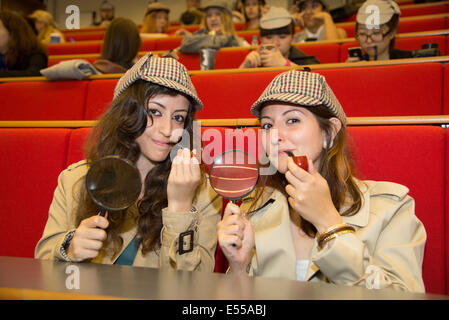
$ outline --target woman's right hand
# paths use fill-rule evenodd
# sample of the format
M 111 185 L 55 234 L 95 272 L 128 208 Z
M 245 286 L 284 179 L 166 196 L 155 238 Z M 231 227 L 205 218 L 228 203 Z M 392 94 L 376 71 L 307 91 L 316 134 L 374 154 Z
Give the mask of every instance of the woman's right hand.
M 261 66 L 262 64 L 260 55 L 258 51 L 254 50 L 255 51 L 251 51 L 245 58 L 240 67 L 241 68 L 256 68 Z
M 225 209 L 222 221 L 218 223 L 218 241 L 221 248 L 229 263 L 232 273 L 246 273 L 246 269 L 250 262 L 252 257 L 251 254 L 255 244 L 254 232 L 250 223 L 243 215 L 239 206 L 229 202 Z
M 108 227 L 109 223 L 106 217 L 103 217 L 99 215 L 95 215 L 86 219 L 84 219 L 76 230 L 68 248 L 67 253 L 68 258 L 72 261 L 77 262 L 83 261 L 87 259 L 92 259 L 98 256 L 99 251 L 103 245 L 103 241 L 106 240 L 107 236 L 105 229 Z

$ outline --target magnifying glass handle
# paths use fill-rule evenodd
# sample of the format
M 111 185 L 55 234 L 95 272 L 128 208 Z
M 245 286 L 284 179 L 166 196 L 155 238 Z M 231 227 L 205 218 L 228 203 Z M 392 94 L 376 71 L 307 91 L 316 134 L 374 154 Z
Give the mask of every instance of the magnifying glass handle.
M 107 210 L 104 208 L 100 208 L 100 216 L 105 217 Z

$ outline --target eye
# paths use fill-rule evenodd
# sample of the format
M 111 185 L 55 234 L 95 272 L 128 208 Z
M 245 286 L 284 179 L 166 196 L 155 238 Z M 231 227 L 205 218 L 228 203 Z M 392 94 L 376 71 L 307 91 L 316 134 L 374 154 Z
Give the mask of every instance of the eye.
M 292 119 L 288 119 L 287 122 L 289 124 L 293 124 L 301 122 L 299 121 L 301 120 L 294 118 L 290 118 Z
M 273 126 L 269 123 L 265 123 L 261 125 L 261 129 L 264 130 L 268 130 Z
M 148 110 L 148 114 L 151 116 L 160 116 L 162 115 L 160 111 L 156 109 L 153 109 L 149 108 Z
M 185 121 L 185 117 L 181 115 L 174 115 L 173 118 L 176 122 L 180 123 L 184 123 Z

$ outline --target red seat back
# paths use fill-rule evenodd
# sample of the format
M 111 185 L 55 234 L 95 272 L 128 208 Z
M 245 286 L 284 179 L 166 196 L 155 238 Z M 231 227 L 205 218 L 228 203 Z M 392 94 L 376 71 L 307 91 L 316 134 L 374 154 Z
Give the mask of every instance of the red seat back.
M 84 117 L 84 120 L 94 120 L 99 118 L 109 107 L 113 99 L 113 95 L 116 84 L 119 79 L 104 79 L 100 80 L 94 80 L 89 82 L 87 89 L 86 105 Z
M 57 179 L 59 174 L 65 167 L 68 142 L 71 129 L 23 129 L 17 128 L 9 129 L 1 128 L 0 133 L 0 176 L 2 180 L 0 184 L 0 256 L 34 257 L 34 248 L 41 236 L 48 216 L 49 207 L 53 197 L 53 193 L 57 185 Z
M 77 42 L 72 43 L 56 44 L 48 44 L 48 55 L 62 55 L 85 54 L 100 53 L 102 47 L 103 41 L 88 41 L 84 42 L 77 43 Z

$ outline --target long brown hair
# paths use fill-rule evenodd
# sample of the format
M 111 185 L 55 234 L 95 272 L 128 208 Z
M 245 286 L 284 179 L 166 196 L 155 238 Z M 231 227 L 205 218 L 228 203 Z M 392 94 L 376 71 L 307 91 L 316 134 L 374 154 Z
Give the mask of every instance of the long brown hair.
M 86 159 L 89 164 L 108 155 L 116 155 L 129 160 L 135 164 L 141 152 L 139 147 L 135 140 L 144 132 L 147 125 L 148 114 L 146 108 L 150 99 L 158 95 L 166 95 L 175 96 L 181 93 L 172 89 L 142 80 L 138 80 L 128 88 L 116 99 L 112 103 L 109 109 L 100 119 L 93 131 L 86 146 Z M 162 219 L 161 212 L 163 208 L 167 206 L 167 195 L 166 186 L 171 167 L 171 160 L 168 158 L 156 165 L 147 175 L 144 182 L 144 195 L 137 205 L 138 212 L 136 214 L 134 206 L 127 210 L 116 212 L 108 212 L 109 225 L 107 234 L 106 247 L 115 255 L 119 252 L 123 244 L 123 240 L 120 236 L 120 228 L 126 219 L 134 218 L 138 227 L 137 235 L 141 240 L 143 254 L 160 248 L 160 232 L 162 228 Z M 99 210 L 87 194 L 83 177 L 80 182 L 79 204 L 77 208 L 75 221 L 76 225 L 86 218 L 97 214 Z M 192 137 L 194 114 L 194 103 L 190 97 L 185 96 L 189 101 L 189 108 L 184 127 Z
M 106 31 L 100 59 L 105 59 L 118 64 L 127 69 L 128 69 L 133 65 L 133 61 L 136 57 L 141 46 L 141 40 L 137 26 L 131 19 L 119 17 L 112 20 Z
M 236 32 L 232 21 L 232 17 L 231 17 L 223 11 L 224 10 L 219 9 L 219 13 L 222 21 L 221 31 L 223 35 L 232 35 L 236 36 Z M 203 15 L 202 19 L 200 23 L 200 29 L 205 29 L 208 33 L 210 30 L 207 25 L 207 10 Z
M 157 13 L 161 11 L 166 12 L 165 10 L 155 10 L 145 16 L 141 30 L 141 33 L 160 33 L 157 29 L 156 21 L 156 17 Z M 167 29 L 162 32 L 163 33 L 168 31 L 169 24 L 167 24 L 166 28 Z
M 360 209 L 362 205 L 362 194 L 355 181 L 354 172 L 354 164 L 348 147 L 347 140 L 346 128 L 343 126 L 332 141 L 332 126 L 329 119 L 335 116 L 324 106 L 318 106 L 311 108 L 303 106 L 309 110 L 314 116 L 318 123 L 320 128 L 326 135 L 327 145 L 331 147 L 322 150 L 321 157 L 321 165 L 317 170 L 326 180 L 329 186 L 331 197 L 335 207 L 339 213 L 344 204 L 350 201 L 350 205 L 345 211 L 340 213 L 343 216 L 350 216 L 356 214 Z M 255 195 L 256 201 L 253 202 L 253 207 L 248 211 L 253 211 L 263 193 L 266 186 L 269 186 L 281 192 L 288 198 L 285 188 L 288 183 L 284 175 L 277 172 L 271 176 L 266 176 L 260 179 L 259 187 Z M 309 236 L 314 237 L 317 231 L 315 227 L 305 219 L 301 219 L 300 228 Z
M 8 49 L 5 56 L 5 62 L 9 69 L 14 70 L 15 66 L 25 64 L 31 54 L 36 48 L 40 48 L 45 53 L 46 49 L 38 43 L 37 37 L 32 28 L 23 17 L 16 13 L 8 10 L 4 10 L 0 12 L 0 19 L 9 33 Z

